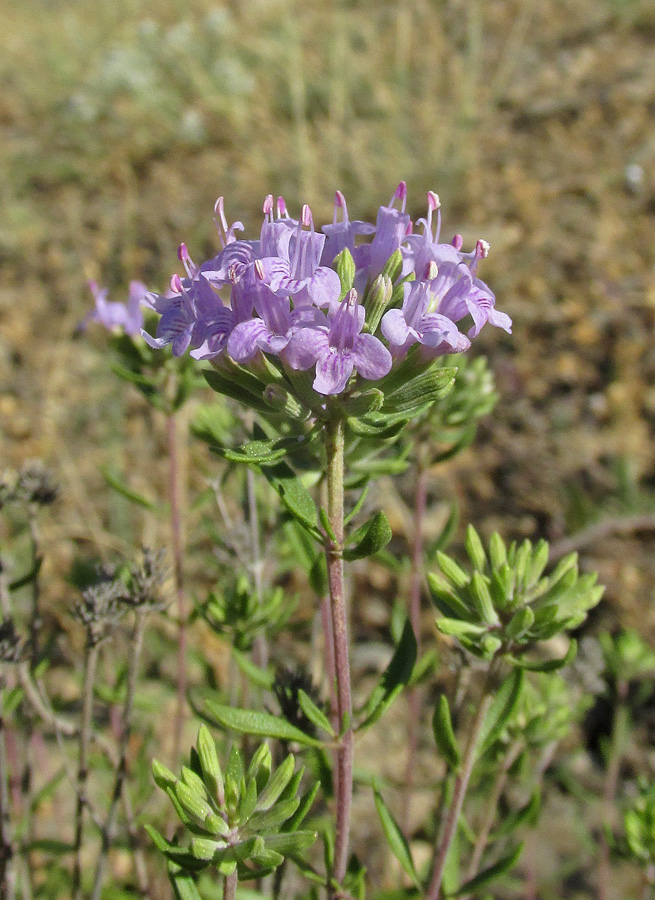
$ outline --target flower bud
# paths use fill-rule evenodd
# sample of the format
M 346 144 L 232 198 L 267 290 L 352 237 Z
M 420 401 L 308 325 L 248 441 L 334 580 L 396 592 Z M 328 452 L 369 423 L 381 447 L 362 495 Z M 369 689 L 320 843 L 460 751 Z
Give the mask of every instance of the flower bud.
M 391 299 L 393 289 L 391 277 L 382 273 L 373 283 L 367 292 L 364 305 L 366 309 L 366 323 L 371 334 L 376 331 L 380 321 Z

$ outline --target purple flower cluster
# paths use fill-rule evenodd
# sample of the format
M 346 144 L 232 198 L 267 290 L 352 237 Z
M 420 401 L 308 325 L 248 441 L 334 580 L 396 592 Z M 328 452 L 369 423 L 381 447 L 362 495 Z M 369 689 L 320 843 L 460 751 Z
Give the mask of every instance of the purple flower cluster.
M 511 319 L 495 309 L 495 298 L 488 286 L 477 277 L 478 262 L 488 254 L 487 243 L 479 240 L 473 252 L 463 253 L 460 235 L 449 244 L 439 243 L 440 205 L 437 195 L 429 191 L 427 215 L 414 225 L 406 211 L 407 189 L 401 181 L 388 205 L 379 208 L 376 224 L 350 220 L 344 196 L 336 192 L 333 222 L 316 231 L 311 211 L 305 204 L 298 220 L 290 217 L 283 198 L 266 197 L 263 207 L 264 219 L 258 241 L 236 237 L 244 229 L 240 221 L 228 226 L 221 197 L 214 208 L 222 249 L 217 256 L 196 266 L 183 243 L 178 251 L 186 276 L 173 275 L 167 294 L 148 294 L 142 302 L 160 315 L 155 337 L 141 331 L 148 344 L 158 349 L 170 344 L 176 357 L 190 349 L 194 359 L 211 360 L 225 354 L 238 364 L 250 364 L 262 353 L 278 357 L 287 370 L 315 370 L 314 389 L 323 396 L 343 393 L 354 373 L 368 380 L 382 379 L 413 344 L 421 344 L 421 354 L 430 357 L 465 350 L 487 321 L 510 332 Z M 343 262 L 346 249 L 351 256 L 351 283 L 344 284 L 336 269 Z M 372 313 L 374 295 L 379 297 L 381 285 L 385 309 Z M 457 325 L 468 317 L 469 326 L 465 335 Z

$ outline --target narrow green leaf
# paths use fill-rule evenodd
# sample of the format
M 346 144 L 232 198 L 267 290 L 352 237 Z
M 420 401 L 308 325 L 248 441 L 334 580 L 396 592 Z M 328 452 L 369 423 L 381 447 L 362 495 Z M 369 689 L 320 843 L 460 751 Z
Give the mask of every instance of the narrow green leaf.
M 251 833 L 264 833 L 278 828 L 295 813 L 299 805 L 299 800 L 297 797 L 292 799 L 281 801 L 268 810 L 254 813 L 245 827 Z
M 305 851 L 314 844 L 318 836 L 317 832 L 313 831 L 292 831 L 269 835 L 264 838 L 267 849 L 272 850 L 285 856 L 295 856 Z
M 272 775 L 267 785 L 258 798 L 256 806 L 257 810 L 268 810 L 273 806 L 289 783 L 293 776 L 295 767 L 295 759 L 293 754 L 289 754 L 283 762 Z
M 416 885 L 421 887 L 412 857 L 409 845 L 394 817 L 384 801 L 380 793 L 376 790 L 374 796 L 376 807 L 387 843 L 391 851 L 400 863 L 403 869 L 412 879 Z
M 129 487 L 120 473 L 114 467 L 106 466 L 101 469 L 104 478 L 109 487 L 130 501 L 138 505 L 151 511 L 157 510 L 158 504 L 151 500 Z
M 267 689 L 272 687 L 274 679 L 273 675 L 268 671 L 256 665 L 247 654 L 237 649 L 233 646 L 231 650 L 234 659 L 238 667 L 241 671 L 255 686 Z
M 440 752 L 451 770 L 456 770 L 459 766 L 461 759 L 461 755 L 453 727 L 449 704 L 445 694 L 440 694 L 434 711 L 432 723 L 435 741 Z
M 469 524 L 466 535 L 465 546 L 467 553 L 471 562 L 476 569 L 481 572 L 485 570 L 487 563 L 486 555 L 480 538 L 477 532 L 473 526 Z
M 178 872 L 174 873 L 170 872 L 169 876 L 175 895 L 175 900 L 202 900 L 192 876 L 184 872 Z
M 483 870 L 477 875 L 459 887 L 457 891 L 448 896 L 457 897 L 469 894 L 474 894 L 492 882 L 508 872 L 517 864 L 523 849 L 523 842 L 512 851 L 504 856 L 494 864 Z
M 262 472 L 277 492 L 284 506 L 294 518 L 312 532 L 317 539 L 321 537 L 317 524 L 317 509 L 309 492 L 305 487 L 297 473 L 287 464 L 280 461 L 276 466 L 262 466 Z
M 293 741 L 310 746 L 321 746 L 322 742 L 305 733 L 284 719 L 265 712 L 234 708 L 217 703 L 208 699 L 205 704 L 210 718 L 223 727 L 242 733 L 265 737 L 277 738 L 281 740 Z
M 487 751 L 500 734 L 514 712 L 519 702 L 525 679 L 523 669 L 515 668 L 498 689 L 483 724 L 478 745 L 478 751 L 480 755 Z
M 387 519 L 384 513 L 379 511 L 367 524 L 363 535 L 354 548 L 351 548 L 344 551 L 344 558 L 348 560 L 353 560 L 368 557 L 383 549 L 388 544 L 392 537 L 392 532 Z
M 333 738 L 335 733 L 329 720 L 322 710 L 315 704 L 311 698 L 302 688 L 298 693 L 298 701 L 301 709 L 305 715 L 316 727 L 325 731 Z
M 406 621 L 400 640 L 397 645 L 391 660 L 380 680 L 373 690 L 364 709 L 365 718 L 357 728 L 358 732 L 363 730 L 377 721 L 403 688 L 410 680 L 417 656 L 417 645 L 415 636 L 410 622 Z
M 320 787 L 320 782 L 316 782 L 302 795 L 298 808 L 291 818 L 286 821 L 281 829 L 285 832 L 292 832 L 297 830 L 307 816 L 313 804 Z

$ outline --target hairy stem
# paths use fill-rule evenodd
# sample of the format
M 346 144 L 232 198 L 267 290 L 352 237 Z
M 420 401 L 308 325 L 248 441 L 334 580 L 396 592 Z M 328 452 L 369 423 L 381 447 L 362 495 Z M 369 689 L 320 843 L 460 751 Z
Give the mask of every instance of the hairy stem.
M 414 502 L 414 530 L 412 544 L 412 562 L 409 605 L 409 617 L 417 644 L 417 655 L 420 654 L 420 633 L 421 601 L 424 561 L 424 521 L 427 498 L 427 461 L 424 453 L 420 452 L 417 460 Z M 410 828 L 411 810 L 411 798 L 414 781 L 416 756 L 417 752 L 421 705 L 420 691 L 415 685 L 408 694 L 407 753 L 404 782 L 404 792 L 406 799 L 404 806 L 404 830 L 407 837 Z
M 111 802 L 102 831 L 100 849 L 95 872 L 91 900 L 100 900 L 107 861 L 119 807 L 127 774 L 127 754 L 132 722 L 139 666 L 147 615 L 147 610 L 138 607 L 135 612 L 135 621 L 130 644 L 130 654 L 128 663 L 127 690 L 122 719 L 122 727 L 118 750 L 118 763 L 115 776 Z
M 343 882 L 346 872 L 348 857 L 353 784 L 353 759 L 354 753 L 348 631 L 344 584 L 343 558 L 344 522 L 344 422 L 340 419 L 328 422 L 325 427 L 325 438 L 327 465 L 328 516 L 334 539 L 327 535 L 325 549 L 327 566 L 334 647 L 334 662 L 336 681 L 337 709 L 341 734 L 337 751 L 336 806 L 336 834 L 333 876 L 338 883 Z
M 88 752 L 91 738 L 92 722 L 93 698 L 99 646 L 87 638 L 83 677 L 83 691 L 81 721 L 79 736 L 78 761 L 77 773 L 74 848 L 75 857 L 73 874 L 72 893 L 75 900 L 80 900 L 82 895 L 81 886 L 83 832 L 84 826 L 84 812 L 88 802 L 86 787 L 88 776 Z
M 224 877 L 223 896 L 223 900 L 235 900 L 236 896 L 238 880 L 238 874 L 236 870 L 234 872 Z
M 251 468 L 247 466 L 246 475 L 248 510 L 248 523 L 250 532 L 251 554 L 251 568 L 256 597 L 260 605 L 263 601 L 263 571 L 264 563 L 262 557 L 257 500 L 255 474 Z M 266 638 L 263 633 L 258 633 L 255 639 L 253 649 L 253 660 L 258 666 L 265 668 L 268 663 L 268 648 Z
M 492 697 L 489 691 L 490 669 L 483 694 L 470 726 L 460 768 L 456 776 L 452 799 L 447 813 L 442 835 L 436 846 L 431 880 L 426 896 L 426 900 L 439 900 L 442 882 L 449 850 L 456 832 L 464 801 L 475 762 L 476 751 L 485 718 L 492 701 Z
M 617 685 L 617 705 L 614 717 L 603 795 L 603 826 L 609 825 L 612 814 L 629 725 L 629 714 L 627 706 L 628 684 L 625 680 L 620 680 Z M 611 884 L 610 850 L 606 834 L 606 828 L 602 827 L 600 836 L 599 847 L 597 890 L 598 900 L 604 900 L 608 897 Z
M 187 675 L 187 634 L 187 613 L 184 588 L 184 543 L 182 517 L 183 499 L 179 437 L 179 418 L 174 410 L 168 415 L 167 426 L 169 469 L 169 486 L 170 520 L 173 561 L 174 584 L 177 603 L 178 631 L 177 690 L 177 701 L 173 732 L 173 762 L 177 763 L 180 753 L 185 714 Z

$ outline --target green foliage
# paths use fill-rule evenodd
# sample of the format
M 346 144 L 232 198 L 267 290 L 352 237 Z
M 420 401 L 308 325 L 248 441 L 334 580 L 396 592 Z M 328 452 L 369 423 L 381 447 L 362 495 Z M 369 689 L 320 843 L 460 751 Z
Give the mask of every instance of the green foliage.
M 186 847 L 166 841 L 152 826 L 145 826 L 157 848 L 184 873 L 198 871 L 211 865 L 224 875 L 236 870 L 241 880 L 263 877 L 276 869 L 286 859 L 300 859 L 317 838 L 316 832 L 298 830 L 303 820 L 297 815 L 302 801 L 297 794 L 304 769 L 296 771 L 294 756 L 290 754 L 277 769 L 271 771 L 271 754 L 266 744 L 261 745 L 254 754 L 247 770 L 238 747 L 234 744 L 223 775 L 213 740 L 206 726 L 201 726 L 196 749 L 192 750 L 188 769 L 183 767 L 180 780 L 156 761 L 153 765 L 153 774 L 157 785 L 166 792 L 187 832 L 188 839 Z M 305 817 L 311 808 L 304 796 L 302 803 Z
M 444 553 L 436 553 L 442 575 L 430 574 L 428 580 L 433 601 L 443 616 L 436 621 L 442 633 L 454 636 L 468 651 L 489 660 L 499 653 L 510 655 L 514 665 L 550 669 L 564 664 L 568 659 L 535 661 L 523 656 L 554 635 L 576 629 L 585 619 L 588 611 L 599 602 L 604 588 L 597 586 L 595 574 L 579 575 L 575 553 L 560 561 L 551 575 L 543 576 L 548 560 L 548 544 L 542 540 L 534 546 L 527 540 L 519 545 L 513 543 L 507 547 L 498 534 L 493 534 L 486 551 L 477 532 L 469 525 L 466 538 L 466 550 L 471 566 L 466 570 Z
M 615 684 L 622 681 L 629 682 L 655 678 L 655 654 L 635 630 L 623 630 L 613 637 L 607 632 L 602 633 L 599 638 L 608 675 Z
M 630 852 L 639 862 L 652 866 L 655 862 L 655 784 L 647 782 L 641 782 L 639 795 L 624 815 L 624 824 L 625 838 Z
M 226 586 L 222 592 L 215 591 L 211 592 L 205 603 L 200 607 L 200 612 L 212 629 L 223 637 L 228 638 L 233 647 L 240 651 L 250 650 L 257 635 L 263 633 L 272 636 L 279 632 L 287 623 L 297 606 L 297 599 L 280 588 L 273 588 L 262 597 L 258 596 L 251 586 L 248 578 L 244 575 L 237 578 L 234 584 Z

